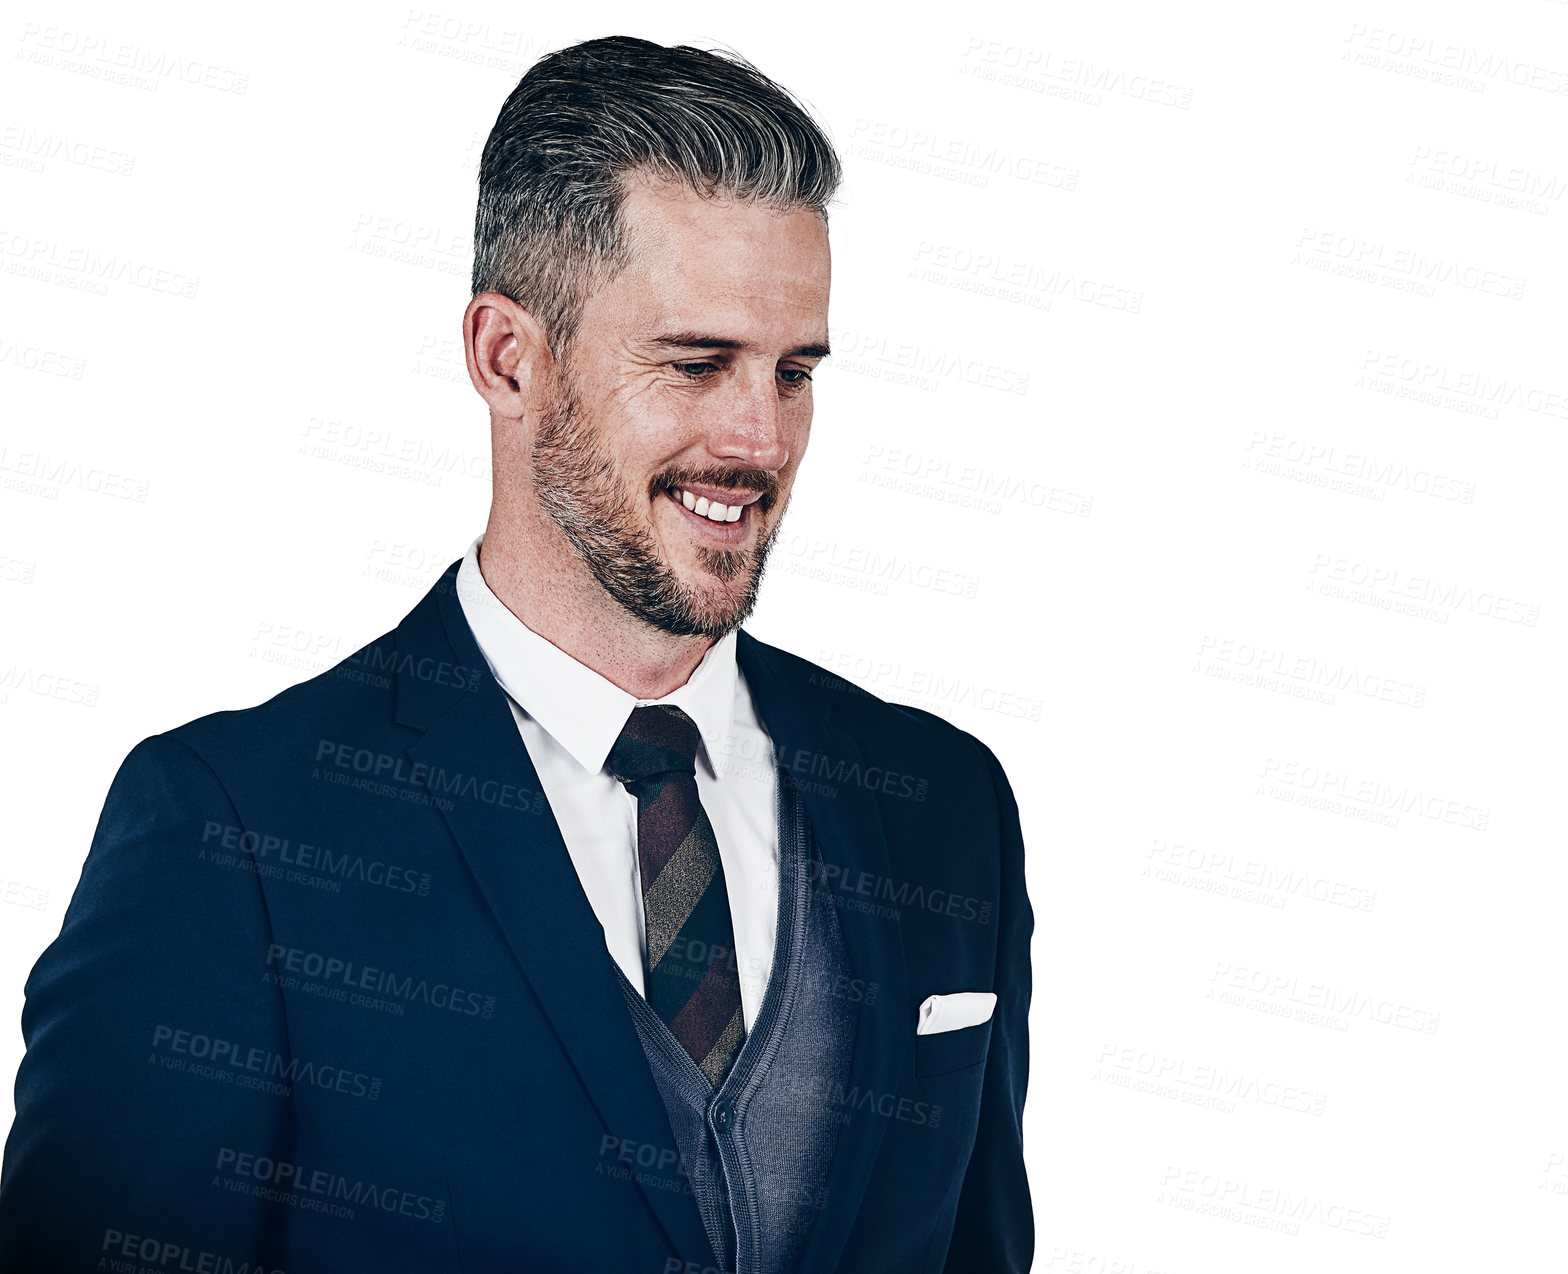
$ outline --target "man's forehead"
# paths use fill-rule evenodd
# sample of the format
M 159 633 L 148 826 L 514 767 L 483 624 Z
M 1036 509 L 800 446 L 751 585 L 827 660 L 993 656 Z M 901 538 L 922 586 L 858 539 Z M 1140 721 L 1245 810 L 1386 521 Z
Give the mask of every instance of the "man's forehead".
M 653 351 L 688 348 L 783 351 L 803 357 L 826 357 L 826 318 L 830 271 L 826 233 L 819 212 L 810 208 L 781 209 L 724 195 L 709 198 L 676 182 L 643 180 L 629 186 L 622 211 L 628 251 L 627 263 L 598 299 L 615 311 L 612 323 L 637 344 Z
M 656 210 L 665 216 L 675 218 L 700 216 L 711 210 L 760 209 L 786 214 L 801 210 L 804 206 L 741 196 L 720 187 L 700 190 L 684 177 L 645 168 L 634 168 L 621 174 L 620 185 L 622 217 Z
M 821 268 L 826 271 L 828 255 L 827 229 L 818 210 L 798 205 L 783 207 L 761 200 L 738 198 L 727 193 L 702 194 L 685 184 L 666 179 L 639 178 L 627 185 L 619 212 L 630 259 L 648 269 L 677 262 L 688 272 L 709 267 L 717 271 L 767 267 L 768 261 L 789 253 L 797 257 L 821 257 Z

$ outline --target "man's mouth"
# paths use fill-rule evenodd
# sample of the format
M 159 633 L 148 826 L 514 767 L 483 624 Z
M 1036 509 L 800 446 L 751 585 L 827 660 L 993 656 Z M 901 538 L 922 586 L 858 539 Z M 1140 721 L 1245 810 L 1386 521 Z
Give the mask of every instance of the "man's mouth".
M 750 524 L 747 510 L 760 498 L 760 493 L 750 492 L 731 494 L 728 502 L 716 494 L 707 494 L 681 487 L 664 488 L 664 493 L 688 514 L 706 524 L 715 532 L 729 532 L 728 538 L 733 538 Z

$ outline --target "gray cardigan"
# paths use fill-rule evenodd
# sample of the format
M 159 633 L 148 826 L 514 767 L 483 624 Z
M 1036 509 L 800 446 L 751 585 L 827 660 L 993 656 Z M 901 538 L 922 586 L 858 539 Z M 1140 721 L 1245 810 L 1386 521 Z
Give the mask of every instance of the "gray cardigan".
M 779 767 L 779 900 L 777 934 L 770 976 L 756 1020 L 727 1076 L 716 1091 L 647 1003 L 616 967 L 620 985 L 670 1119 L 678 1155 L 678 1175 L 665 1178 L 665 1188 L 687 1189 L 694 1197 L 725 1274 L 793 1274 L 822 1200 L 840 1124 L 851 1117 L 843 1097 L 855 1031 L 855 1004 L 835 990 L 848 985 L 848 964 L 831 890 L 813 886 L 822 879 L 821 863 L 802 801 L 787 770 Z

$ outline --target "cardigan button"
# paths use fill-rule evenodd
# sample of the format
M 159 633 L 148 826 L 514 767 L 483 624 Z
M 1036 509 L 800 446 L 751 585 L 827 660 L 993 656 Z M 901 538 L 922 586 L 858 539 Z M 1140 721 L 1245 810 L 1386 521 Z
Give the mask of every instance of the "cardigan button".
M 721 1130 L 729 1127 L 733 1118 L 733 1107 L 728 1099 L 717 1101 L 712 1110 L 713 1123 Z

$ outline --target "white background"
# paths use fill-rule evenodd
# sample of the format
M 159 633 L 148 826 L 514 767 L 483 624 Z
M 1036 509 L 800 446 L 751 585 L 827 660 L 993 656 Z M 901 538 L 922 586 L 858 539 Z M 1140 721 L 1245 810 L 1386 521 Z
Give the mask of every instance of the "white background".
M 111 775 L 136 740 L 212 710 L 256 703 L 390 629 L 484 524 L 488 434 L 459 346 L 478 153 L 504 97 L 537 55 L 597 34 L 733 45 L 809 103 L 840 146 L 848 177 L 832 214 L 834 355 L 817 378 L 814 440 L 750 630 L 890 698 L 928 706 L 987 741 L 1004 760 L 1023 812 L 1036 931 L 1026 1138 L 1042 1271 L 1209 1272 L 1535 1269 L 1560 1263 L 1568 1226 L 1568 1111 L 1562 1083 L 1562 710 L 1565 235 L 1568 231 L 1568 4 L 1539 0 L 1475 5 L 1329 2 L 1289 6 L 1067 4 L 1038 17 L 971 4 L 862 17 L 839 3 L 662 19 L 640 5 L 418 7 L 289 3 L 239 10 L 72 4 L 12 6 L 0 27 L 0 776 L 0 1070 L 9 1102 L 26 972 L 59 929 Z

